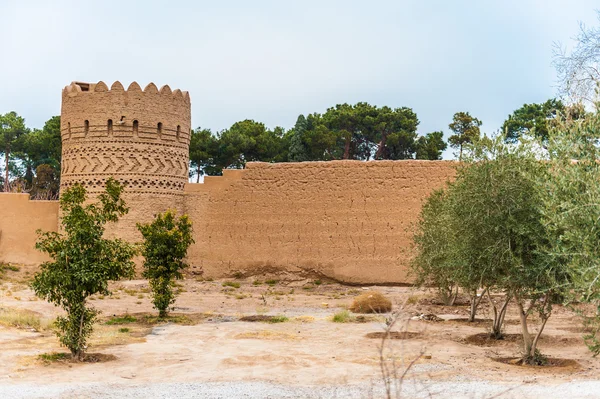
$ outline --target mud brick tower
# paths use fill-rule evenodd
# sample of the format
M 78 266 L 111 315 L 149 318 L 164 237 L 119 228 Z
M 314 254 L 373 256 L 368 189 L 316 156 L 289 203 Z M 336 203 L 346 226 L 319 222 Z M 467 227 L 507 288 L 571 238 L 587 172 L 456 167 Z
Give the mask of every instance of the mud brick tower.
M 168 209 L 183 211 L 184 186 L 188 180 L 189 150 L 191 119 L 190 95 L 177 89 L 173 91 L 166 85 L 159 90 L 153 82 L 143 89 L 134 81 L 126 90 L 118 80 L 109 88 L 103 81 L 96 83 L 74 82 L 63 88 L 61 118 L 62 153 L 61 186 L 63 190 L 77 183 L 82 184 L 91 195 L 102 192 L 107 178 L 113 177 L 125 185 L 125 199 L 131 211 L 111 230 L 123 239 L 134 240 L 139 237 L 134 223 L 152 220 L 153 215 Z

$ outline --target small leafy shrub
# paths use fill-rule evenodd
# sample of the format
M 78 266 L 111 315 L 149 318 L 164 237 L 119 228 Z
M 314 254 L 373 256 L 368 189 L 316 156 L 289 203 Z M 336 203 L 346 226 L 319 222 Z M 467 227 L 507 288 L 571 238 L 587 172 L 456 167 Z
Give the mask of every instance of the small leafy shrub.
M 314 285 L 317 285 L 318 286 L 322 284 L 322 281 L 318 279 L 314 281 Z
M 278 280 L 272 279 L 268 279 L 270 280 L 266 280 L 265 283 L 266 284 L 270 286 L 273 286 L 277 284 L 278 282 Z
M 344 323 L 351 322 L 353 318 L 349 311 L 347 310 L 343 310 L 339 312 L 338 312 L 333 315 L 332 321 L 338 323 Z
M 272 316 L 269 320 L 266 321 L 269 323 L 281 323 L 286 322 L 290 319 L 287 317 L 282 315 Z
M 122 316 L 116 316 L 104 323 L 107 325 L 116 325 L 134 323 L 138 320 L 136 318 L 130 315 L 126 315 Z
M 0 273 L 8 270 L 9 271 L 17 272 L 21 269 L 18 266 L 9 264 L 7 263 L 4 263 L 0 264 Z
M 369 291 L 355 298 L 349 309 L 355 313 L 386 313 L 392 311 L 392 302 L 382 294 L 377 291 Z
M 42 264 L 31 285 L 37 296 L 63 308 L 66 312 L 66 316 L 59 316 L 56 321 L 57 333 L 61 343 L 69 349 L 73 358 L 81 360 L 98 313 L 93 307 L 88 306 L 87 299 L 94 294 L 109 295 L 108 282 L 134 276 L 134 264 L 131 258 L 137 253 L 133 246 L 120 239 L 110 240 L 103 237 L 106 223 L 114 222 L 129 211 L 121 197 L 123 187 L 115 180 L 111 178 L 106 182 L 106 190 L 99 195 L 96 203 L 88 203 L 85 187 L 77 185 L 65 190 L 60 199 L 60 205 L 63 216 L 61 220 L 62 227 L 61 232 L 38 232 L 39 237 L 35 247 L 48 255 L 52 260 Z
M 52 352 L 50 353 L 44 353 L 39 355 L 38 358 L 44 362 L 45 363 L 49 363 L 59 361 L 66 360 L 69 354 L 65 353 Z
M 143 276 L 149 279 L 149 283 L 152 293 L 154 307 L 159 310 L 159 317 L 166 317 L 168 308 L 175 300 L 176 293 L 173 289 L 174 280 L 183 278 L 182 270 L 189 266 L 184 261 L 188 248 L 194 241 L 192 237 L 192 225 L 187 215 L 176 218 L 174 212 L 168 211 L 163 214 L 156 215 L 155 220 L 149 224 L 138 224 L 137 226 L 144 239 L 142 246 L 142 254 L 145 258 Z
M 224 287 L 232 287 L 237 289 L 241 286 L 239 282 L 226 281 L 228 282 L 223 282 L 222 285 Z
M 121 328 L 119 330 L 120 333 L 126 333 L 130 332 L 130 329 L 125 327 Z

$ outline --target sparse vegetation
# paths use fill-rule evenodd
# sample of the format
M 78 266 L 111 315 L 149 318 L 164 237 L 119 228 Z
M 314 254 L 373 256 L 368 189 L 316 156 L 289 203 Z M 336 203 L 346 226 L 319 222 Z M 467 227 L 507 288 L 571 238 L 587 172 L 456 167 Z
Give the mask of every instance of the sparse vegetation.
M 278 315 L 270 318 L 267 322 L 270 323 L 281 323 L 286 322 L 290 319 L 287 317 L 282 315 Z
M 243 278 L 243 273 L 239 271 L 236 271 L 233 275 L 234 278 L 239 279 Z
M 343 310 L 334 314 L 332 318 L 332 321 L 338 323 L 345 323 L 353 321 L 353 317 L 348 310 Z
M 45 363 L 50 363 L 60 361 L 67 360 L 69 356 L 67 353 L 52 352 L 50 353 L 44 353 L 39 355 L 38 358 L 44 362 Z
M 47 325 L 43 324 L 41 318 L 33 312 L 19 309 L 12 309 L 2 308 L 0 311 L 0 325 L 24 329 L 30 329 L 41 330 L 47 327 Z
M 138 321 L 137 318 L 134 317 L 130 315 L 126 315 L 122 316 L 115 316 L 110 319 L 103 324 L 110 325 L 116 325 L 134 323 Z
M 224 287 L 230 287 L 235 288 L 237 289 L 241 287 L 240 283 L 239 282 L 225 281 L 227 282 L 223 282 L 222 285 Z
M 269 280 L 265 280 L 265 284 L 266 284 L 270 286 L 274 286 L 280 281 L 273 279 L 267 279 Z

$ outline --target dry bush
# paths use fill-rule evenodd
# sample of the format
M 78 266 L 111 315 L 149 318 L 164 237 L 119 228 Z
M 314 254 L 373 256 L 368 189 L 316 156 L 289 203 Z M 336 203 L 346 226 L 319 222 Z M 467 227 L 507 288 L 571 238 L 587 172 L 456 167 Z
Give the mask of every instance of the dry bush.
M 392 302 L 382 294 L 377 291 L 369 291 L 355 298 L 352 304 L 349 309 L 355 313 L 386 313 L 392 311 Z

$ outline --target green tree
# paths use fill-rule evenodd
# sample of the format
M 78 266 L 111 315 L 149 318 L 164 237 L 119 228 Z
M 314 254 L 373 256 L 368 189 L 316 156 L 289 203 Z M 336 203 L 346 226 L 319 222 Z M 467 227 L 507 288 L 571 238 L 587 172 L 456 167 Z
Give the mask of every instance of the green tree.
M 328 109 L 322 117 L 323 124 L 329 130 L 328 134 L 336 138 L 336 145 L 332 155 L 332 159 L 369 159 L 372 153 L 374 137 L 373 123 L 376 116 L 376 107 L 372 106 L 367 103 L 362 102 L 353 106 L 346 103 L 337 105 Z
M 35 177 L 33 178 L 31 190 L 30 194 L 33 199 L 40 200 L 50 200 L 57 199 L 59 194 L 60 181 L 56 174 L 56 170 L 51 165 L 45 164 L 41 164 L 36 169 Z
M 309 151 L 306 144 L 306 138 L 305 136 L 308 129 L 308 122 L 304 115 L 299 115 L 297 119 L 296 123 L 294 127 L 290 132 L 291 137 L 290 138 L 289 155 L 288 159 L 292 162 L 301 162 L 310 160 Z
M 233 124 L 230 128 L 221 133 L 220 138 L 220 154 L 223 156 L 225 167 L 232 168 L 243 168 L 247 162 L 259 161 L 266 162 L 271 162 L 284 161 L 287 157 L 287 149 L 284 144 L 283 138 L 284 132 L 282 128 L 276 128 L 273 130 L 268 130 L 264 124 L 253 120 L 244 120 Z
M 374 134 L 371 139 L 376 142 L 376 146 L 375 159 L 412 159 L 417 148 L 416 143 L 417 134 L 416 132 L 419 122 L 416 114 L 411 108 L 405 107 L 393 109 L 389 107 L 385 106 L 380 108 L 375 108 L 373 112 L 376 116 L 366 119 L 373 124 Z
M 544 142 L 547 142 L 552 123 L 558 115 L 564 112 L 565 108 L 561 100 L 551 99 L 543 103 L 524 104 L 522 107 L 514 111 L 504 122 L 502 126 L 502 131 L 505 136 L 507 141 L 515 143 L 523 135 L 534 135 L 539 138 Z
M 119 239 L 111 240 L 103 238 L 106 223 L 115 222 L 128 211 L 121 197 L 123 187 L 113 179 L 109 179 L 106 184 L 106 191 L 100 194 L 96 203 L 88 203 L 85 189 L 81 185 L 76 185 L 66 190 L 62 195 L 60 201 L 62 216 L 61 220 L 62 232 L 40 232 L 36 248 L 48 254 L 52 260 L 42 264 L 32 283 L 32 287 L 36 295 L 64 309 L 67 315 L 57 317 L 57 334 L 62 344 L 68 348 L 74 358 L 82 359 L 88 338 L 91 333 L 98 311 L 87 305 L 87 297 L 96 294 L 109 295 L 108 282 L 134 276 L 134 264 L 131 259 L 136 252 L 133 246 Z
M 519 311 L 523 341 L 523 363 L 538 364 L 544 360 L 537 350 L 539 339 L 552 312 L 553 299 L 563 294 L 568 282 L 565 263 L 549 256 L 549 233 L 543 222 L 544 183 L 548 178 L 548 165 L 537 158 L 535 148 L 531 143 L 522 141 L 517 146 L 504 144 L 505 137 L 499 136 L 493 139 L 479 140 L 466 159 L 466 163 L 460 169 L 455 187 L 454 213 L 458 221 L 457 232 L 461 237 L 460 250 L 467 277 L 476 270 L 481 279 L 480 287 L 505 292 L 505 304 L 513 297 Z M 498 309 L 492 301 L 495 319 L 493 335 L 499 336 L 506 305 Z M 529 330 L 530 314 L 538 312 L 540 322 L 536 333 L 533 337 Z
M 449 137 L 448 141 L 451 147 L 459 149 L 459 160 L 462 160 L 463 148 L 466 144 L 472 143 L 480 137 L 480 127 L 482 123 L 479 119 L 473 117 L 467 112 L 456 112 L 453 117 L 453 122 L 449 124 L 450 130 L 455 133 Z
M 423 205 L 414 232 L 413 241 L 416 254 L 411 263 L 411 272 L 415 277 L 415 284 L 419 286 L 436 286 L 443 304 L 450 306 L 454 305 L 458 292 L 458 286 L 455 277 L 456 268 L 453 262 L 455 258 L 453 252 L 456 238 L 448 196 L 448 191 L 443 189 L 432 192 Z
M 9 166 L 11 157 L 11 152 L 17 141 L 21 136 L 27 133 L 27 129 L 25 125 L 25 120 L 14 111 L 0 116 L 0 145 L 3 150 L 5 163 L 4 168 L 4 192 L 10 192 Z
M 338 132 L 331 131 L 326 125 L 322 115 L 314 113 L 306 116 L 300 115 L 294 128 L 289 131 L 289 155 L 288 160 L 293 161 L 325 161 L 339 158 L 341 154 L 337 147 L 340 138 Z
M 568 299 L 592 303 L 596 310 L 590 315 L 592 333 L 584 337 L 589 347 L 596 356 L 600 351 L 600 342 L 598 338 L 600 327 L 600 184 L 600 165 L 598 161 L 600 157 L 600 114 L 596 113 L 583 119 L 563 121 L 552 130 L 548 144 L 551 178 L 547 180 L 547 192 L 544 198 L 544 215 L 551 233 L 551 249 L 550 253 L 555 260 L 566 262 L 568 266 L 571 292 Z
M 148 279 L 152 291 L 154 307 L 159 310 L 159 317 L 166 317 L 168 308 L 175 300 L 175 294 L 173 290 L 174 280 L 183 278 L 182 270 L 189 266 L 184 261 L 188 248 L 194 241 L 192 237 L 192 225 L 187 215 L 177 218 L 173 212 L 168 211 L 163 214 L 158 214 L 152 223 L 146 224 L 136 224 L 144 239 L 142 246 L 142 254 L 145 258 L 143 276 Z
M 418 138 L 416 144 L 416 159 L 433 160 L 438 160 L 442 159 L 442 153 L 447 147 L 447 143 L 443 139 L 443 132 L 439 131 L 435 131 L 437 132 L 432 132 Z
M 25 167 L 25 179 L 31 184 L 34 176 L 34 172 L 38 166 L 44 164 L 48 165 L 54 169 L 54 174 L 58 180 L 60 180 L 61 158 L 61 151 L 62 145 L 60 127 L 60 116 L 55 116 L 46 121 L 42 129 L 35 129 L 29 133 L 21 136 L 17 141 L 15 155 Z
M 210 129 L 201 129 L 200 127 L 191 131 L 190 148 L 189 146 L 191 170 L 193 170 L 197 178 L 197 184 L 201 175 L 218 175 L 222 174 L 224 160 L 220 156 L 220 143 L 219 138 L 213 135 Z

